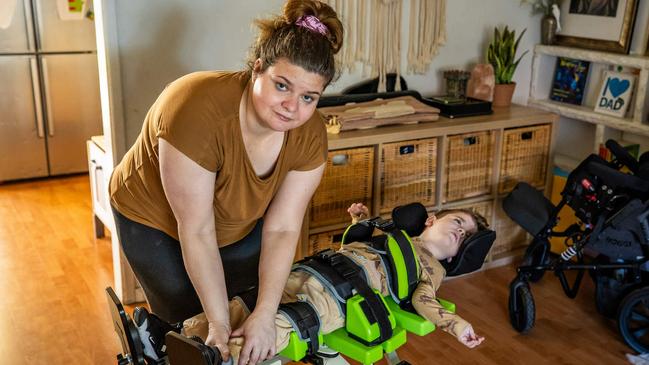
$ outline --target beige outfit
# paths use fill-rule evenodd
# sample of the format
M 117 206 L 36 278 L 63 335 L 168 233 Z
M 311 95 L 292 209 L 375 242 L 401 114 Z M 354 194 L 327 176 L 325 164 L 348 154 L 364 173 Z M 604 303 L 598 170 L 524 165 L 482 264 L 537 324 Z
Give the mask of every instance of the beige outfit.
M 448 311 L 436 300 L 436 293 L 440 286 L 445 275 L 445 270 L 438 260 L 427 250 L 423 246 L 418 238 L 414 238 L 413 242 L 421 268 L 421 272 L 418 285 L 413 293 L 412 302 L 417 313 L 444 331 L 449 333 L 458 338 L 469 323 L 456 314 Z M 339 311 L 337 302 L 315 277 L 301 271 L 292 271 L 289 277 L 283 293 L 282 303 L 293 302 L 298 300 L 307 301 L 314 306 L 319 315 L 322 333 L 327 334 L 345 325 L 345 319 Z M 388 283 L 385 270 L 378 255 L 366 243 L 355 242 L 344 246 L 338 251 L 346 256 L 362 267 L 367 275 L 369 282 L 369 286 L 380 291 L 383 296 L 389 295 Z M 207 337 L 207 322 L 203 313 L 184 322 L 184 334 L 189 335 L 197 335 L 203 338 Z M 278 313 L 276 319 L 277 336 L 276 341 L 277 350 L 281 351 L 288 343 L 290 333 L 293 329 L 285 317 Z M 238 328 L 243 322 L 248 314 L 237 300 L 232 300 L 230 304 L 231 325 L 233 329 Z M 229 345 L 232 354 L 238 354 L 243 343 L 242 339 L 232 339 Z

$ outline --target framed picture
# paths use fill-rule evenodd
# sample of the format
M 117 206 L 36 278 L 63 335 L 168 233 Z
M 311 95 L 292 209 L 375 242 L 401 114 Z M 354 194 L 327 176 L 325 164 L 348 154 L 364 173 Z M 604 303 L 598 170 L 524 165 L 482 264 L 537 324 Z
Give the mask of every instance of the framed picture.
M 558 57 L 552 86 L 549 97 L 551 100 L 578 105 L 582 104 L 587 77 L 590 64 L 588 61 L 577 60 L 563 57 Z
M 605 71 L 601 87 L 596 99 L 595 111 L 597 112 L 624 118 L 632 99 L 632 93 L 636 76 L 632 74 L 609 71 Z
M 638 4 L 637 0 L 567 0 L 562 2 L 560 16 L 561 31 L 557 33 L 556 43 L 560 45 L 620 53 L 628 53 Z

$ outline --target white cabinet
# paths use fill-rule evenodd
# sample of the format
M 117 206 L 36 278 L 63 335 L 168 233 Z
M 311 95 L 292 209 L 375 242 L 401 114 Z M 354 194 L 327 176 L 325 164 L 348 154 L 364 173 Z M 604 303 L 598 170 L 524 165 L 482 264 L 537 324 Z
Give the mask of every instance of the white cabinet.
M 107 164 L 106 154 L 103 142 L 103 136 L 96 136 L 87 142 L 88 166 L 94 221 L 95 235 L 98 239 L 104 236 L 104 226 L 114 233 L 114 223 L 110 206 L 108 190 L 108 184 L 111 170 Z

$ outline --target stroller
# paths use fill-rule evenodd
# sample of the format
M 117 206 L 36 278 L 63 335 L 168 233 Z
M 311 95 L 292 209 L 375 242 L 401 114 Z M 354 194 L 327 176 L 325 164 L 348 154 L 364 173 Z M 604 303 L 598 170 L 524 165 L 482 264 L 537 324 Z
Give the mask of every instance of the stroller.
M 522 265 L 518 267 L 516 276 L 510 285 L 509 304 L 510 323 L 518 332 L 527 333 L 535 324 L 535 305 L 529 283 L 539 281 L 546 271 L 552 271 L 557 276 L 566 295 L 572 299 L 576 296 L 585 272 L 588 271 L 595 283 L 595 301 L 598 312 L 606 317 L 617 319 L 618 328 L 626 344 L 636 351 L 643 353 L 649 351 L 649 153 L 644 153 L 638 161 L 615 141 L 609 139 L 606 144 L 614 159 L 610 162 L 594 154 L 590 155 L 569 174 L 565 187 L 561 194 L 562 199 L 556 207 L 539 191 L 525 183 L 520 182 L 503 201 L 503 208 L 507 215 L 534 237 L 525 253 Z M 555 231 L 559 213 L 566 205 L 571 208 L 579 222 L 571 225 L 563 231 Z M 564 237 L 566 248 L 558 257 L 550 257 L 549 250 L 551 237 Z M 564 273 L 570 269 L 578 272 L 570 285 Z M 629 169 L 630 173 L 619 171 L 623 166 Z

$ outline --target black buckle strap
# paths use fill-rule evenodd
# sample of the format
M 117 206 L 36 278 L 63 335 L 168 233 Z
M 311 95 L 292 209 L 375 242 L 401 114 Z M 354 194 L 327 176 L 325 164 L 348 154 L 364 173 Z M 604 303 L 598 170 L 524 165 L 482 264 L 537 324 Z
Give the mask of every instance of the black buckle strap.
M 353 285 L 336 271 L 329 263 L 327 259 L 320 257 L 323 255 L 333 254 L 333 250 L 327 250 L 318 253 L 314 256 L 308 257 L 298 262 L 298 266 L 304 266 L 310 268 L 313 272 L 319 274 L 317 276 L 328 283 L 324 286 L 334 290 L 336 298 L 340 303 L 340 308 L 342 312 L 342 316 L 346 314 L 346 309 L 344 303 L 347 299 L 353 295 Z
M 326 260 L 336 272 L 346 280 L 350 282 L 354 288 L 368 305 L 360 305 L 366 317 L 370 323 L 378 323 L 380 332 L 379 338 L 370 342 L 362 341 L 369 345 L 374 345 L 385 341 L 391 338 L 393 334 L 391 324 L 389 320 L 389 312 L 380 296 L 372 290 L 366 281 L 360 267 L 345 255 L 344 254 L 325 252 L 317 257 L 321 260 Z
M 309 354 L 316 354 L 319 347 L 318 335 L 320 327 L 320 323 L 318 314 L 312 306 L 305 302 L 293 302 L 280 304 L 278 311 L 287 316 L 299 333 L 301 339 L 308 339 Z

